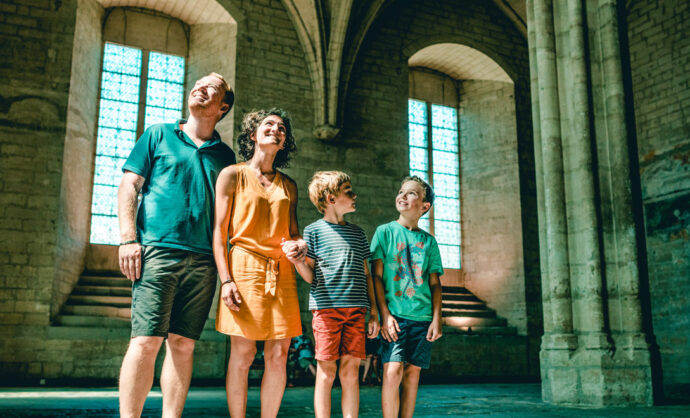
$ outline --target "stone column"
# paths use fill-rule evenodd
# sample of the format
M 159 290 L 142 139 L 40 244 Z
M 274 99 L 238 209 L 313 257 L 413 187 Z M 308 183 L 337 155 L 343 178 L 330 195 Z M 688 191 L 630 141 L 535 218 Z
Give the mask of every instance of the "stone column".
M 591 120 L 588 89 L 589 79 L 587 69 L 585 35 L 582 0 L 567 0 L 567 7 L 564 11 L 567 37 L 565 44 L 569 49 L 566 53 L 565 68 L 570 84 L 565 86 L 567 97 L 570 102 L 568 119 L 570 124 L 564 139 L 564 152 L 566 176 L 566 188 L 568 193 L 570 269 L 573 292 L 573 302 L 577 325 L 579 342 L 587 349 L 603 349 L 608 350 L 609 346 L 605 332 L 604 309 L 602 297 L 603 287 L 599 240 L 599 223 L 595 198 L 595 190 L 592 135 L 590 127 Z
M 545 401 L 564 404 L 597 405 L 651 404 L 652 400 L 649 356 L 641 326 L 641 309 L 637 290 L 639 282 L 636 254 L 635 229 L 632 212 L 624 94 L 615 0 L 533 0 L 527 2 L 528 36 L 533 87 L 533 115 L 535 119 L 535 151 L 538 179 L 540 236 L 542 252 L 542 280 L 544 299 L 544 335 L 541 351 L 542 394 Z
M 604 240 L 607 256 L 607 276 L 609 280 L 609 296 L 618 302 L 609 306 L 612 333 L 638 334 L 633 338 L 638 339 L 642 329 L 642 314 L 639 299 L 639 281 L 637 263 L 637 242 L 635 232 L 635 222 L 633 217 L 629 154 L 625 110 L 625 94 L 621 66 L 616 2 L 612 0 L 600 0 L 598 10 L 602 60 L 602 75 L 605 92 L 603 99 L 606 136 L 602 137 L 600 148 L 605 150 L 602 160 L 602 183 L 606 182 L 602 188 L 605 195 L 603 204 L 609 205 L 609 221 L 604 230 Z
M 597 140 L 601 176 L 600 183 L 603 211 L 603 240 L 605 254 L 609 325 L 616 350 L 610 361 L 610 368 L 603 376 L 609 382 L 620 382 L 621 388 L 638 403 L 652 403 L 651 358 L 648 340 L 654 340 L 652 335 L 647 336 L 643 328 L 642 313 L 639 291 L 639 275 L 637 253 L 637 242 L 632 204 L 631 177 L 626 119 L 626 96 L 621 67 L 618 12 L 619 8 L 616 0 L 598 0 L 596 9 L 591 12 L 596 15 L 598 36 L 594 43 L 601 48 L 595 52 L 602 58 L 599 63 L 603 93 L 597 104 L 602 114 L 597 120 L 597 128 L 602 131 Z
M 536 34 L 533 24 L 527 28 L 528 32 L 529 60 L 530 70 L 530 81 L 532 109 L 533 133 L 535 164 L 537 171 L 536 180 L 539 241 L 542 243 L 546 243 L 546 231 L 544 191 L 542 171 L 543 163 L 541 145 L 541 137 L 539 103 L 538 75 L 538 68 L 536 60 Z M 543 328 L 546 333 L 550 333 L 553 328 L 551 319 L 550 296 L 548 280 L 548 261 L 546 247 L 545 245 L 540 245 L 540 264 L 542 291 L 543 317 Z M 533 21 L 533 7 L 527 7 L 527 17 L 529 21 Z
M 543 282 L 547 284 L 551 315 L 551 329 L 545 332 L 545 344 L 554 348 L 559 345 L 559 335 L 572 335 L 572 313 L 568 264 L 567 222 L 566 222 L 560 118 L 558 102 L 558 85 L 556 69 L 552 8 L 548 0 L 535 0 L 534 11 L 536 38 L 536 62 L 539 76 L 538 81 L 539 118 L 542 166 L 541 171 L 544 207 L 545 211 L 543 218 L 546 253 L 547 279 Z M 570 342 L 562 347 L 568 347 Z

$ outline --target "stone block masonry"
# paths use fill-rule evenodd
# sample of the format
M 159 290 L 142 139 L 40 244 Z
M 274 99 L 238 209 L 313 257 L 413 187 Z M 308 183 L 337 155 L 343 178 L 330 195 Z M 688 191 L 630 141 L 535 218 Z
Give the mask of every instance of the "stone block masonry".
M 487 300 L 491 306 L 523 335 L 527 334 L 527 315 L 524 297 L 516 297 L 525 291 L 525 270 L 523 265 L 520 191 L 514 89 L 512 83 L 467 80 L 460 82 L 459 95 L 460 120 L 461 192 L 462 214 L 463 270 L 465 274 L 465 286 L 482 300 Z
M 690 388 L 690 326 L 687 313 L 690 309 L 690 240 L 690 130 L 690 40 L 690 3 L 680 0 L 667 1 L 659 8 L 660 2 L 646 0 L 633 3 L 628 11 L 627 24 L 638 154 L 647 248 L 647 261 L 654 333 L 660 349 L 664 396 L 669 399 L 687 399 Z
M 92 182 L 94 167 L 94 153 L 96 138 L 96 123 L 99 89 L 102 46 L 101 25 L 104 9 L 93 0 L 79 0 L 75 23 L 75 29 L 71 77 L 70 82 L 71 86 L 66 119 L 66 131 L 64 144 L 58 216 L 55 265 L 55 277 L 53 282 L 50 317 L 54 318 L 68 297 L 84 268 L 84 258 L 90 237 L 89 222 L 91 211 Z
M 0 197 L 3 222 L 0 226 L 0 302 L 5 304 L 4 312 L 0 313 L 0 321 L 4 324 L 48 324 L 55 267 L 55 246 L 57 239 L 59 201 L 72 52 L 77 1 L 52 2 L 48 1 L 3 1 L 3 18 L 0 24 L 0 41 L 3 45 L 2 65 L 0 71 L 3 87 L 0 97 Z

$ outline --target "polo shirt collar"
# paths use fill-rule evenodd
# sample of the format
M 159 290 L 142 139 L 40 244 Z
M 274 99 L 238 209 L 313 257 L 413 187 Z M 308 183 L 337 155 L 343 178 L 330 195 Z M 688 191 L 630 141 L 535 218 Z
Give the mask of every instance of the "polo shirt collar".
M 179 119 L 175 124 L 174 130 L 178 137 L 188 144 L 196 148 L 197 148 L 196 144 L 189 138 L 190 137 L 179 128 L 180 124 L 184 124 L 188 121 L 184 119 Z M 216 130 L 214 129 L 212 137 L 199 147 L 199 149 L 213 146 L 220 142 L 221 142 L 220 136 Z

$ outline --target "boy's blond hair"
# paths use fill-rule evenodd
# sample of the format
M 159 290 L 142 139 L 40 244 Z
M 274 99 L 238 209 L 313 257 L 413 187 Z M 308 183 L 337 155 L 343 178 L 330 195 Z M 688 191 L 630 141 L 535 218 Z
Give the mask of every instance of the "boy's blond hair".
M 331 194 L 337 197 L 343 184 L 351 181 L 350 176 L 344 172 L 338 171 L 319 171 L 315 173 L 310 181 L 308 188 L 310 201 L 315 205 L 319 212 L 323 214 L 327 206 L 327 196 Z

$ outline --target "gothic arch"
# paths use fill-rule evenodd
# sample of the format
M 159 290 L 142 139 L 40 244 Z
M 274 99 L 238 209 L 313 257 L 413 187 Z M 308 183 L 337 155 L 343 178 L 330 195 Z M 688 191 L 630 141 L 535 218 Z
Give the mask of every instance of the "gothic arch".
M 440 45 L 456 45 L 460 48 L 469 48 L 475 51 L 494 63 L 503 70 L 514 83 L 520 79 L 520 71 L 516 69 L 510 58 L 505 56 L 491 45 L 485 43 L 481 43 L 460 34 L 440 33 L 438 34 L 431 34 L 422 38 L 418 38 L 405 45 L 403 52 L 405 56 L 409 61 L 415 54 L 428 48 Z

